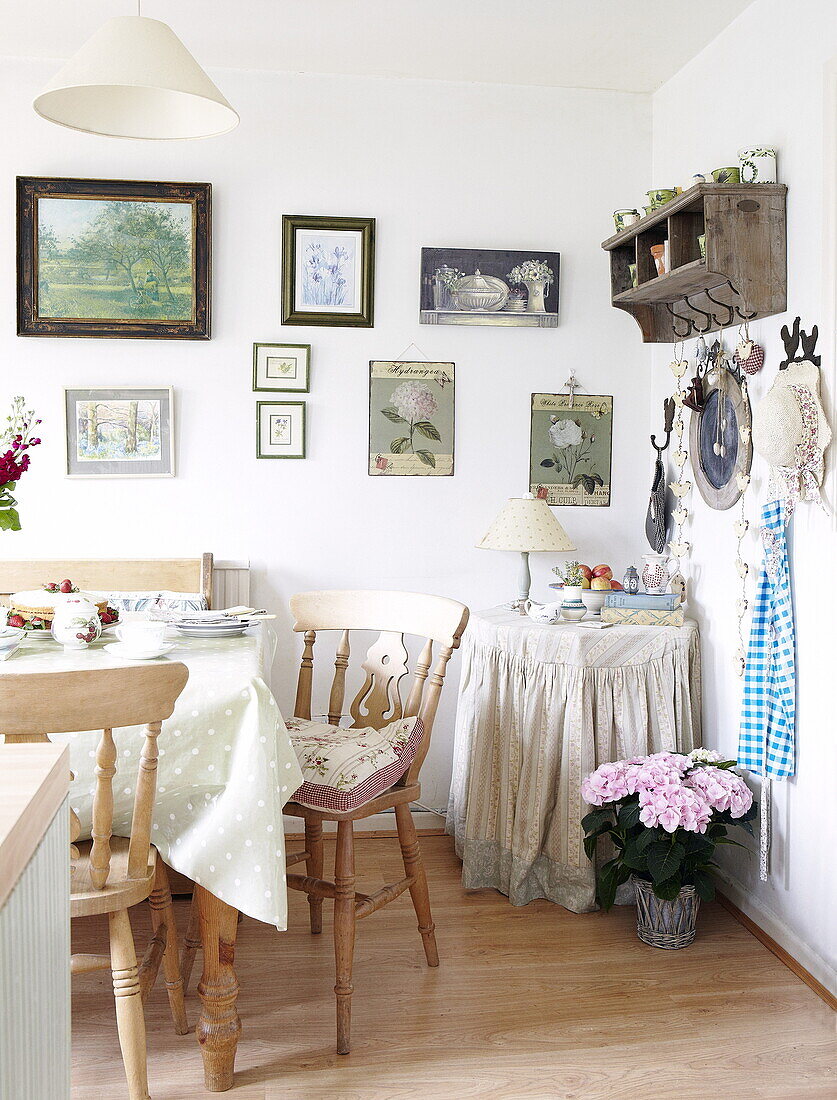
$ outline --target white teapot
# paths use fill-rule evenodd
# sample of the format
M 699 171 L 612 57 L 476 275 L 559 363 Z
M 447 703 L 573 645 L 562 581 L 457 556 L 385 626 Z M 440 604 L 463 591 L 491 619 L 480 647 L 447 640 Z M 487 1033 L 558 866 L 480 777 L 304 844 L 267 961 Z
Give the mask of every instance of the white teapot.
M 71 597 L 56 606 L 52 627 L 53 638 L 67 650 L 82 650 L 101 636 L 102 626 L 96 605 L 82 597 Z
M 540 604 L 528 598 L 524 605 L 524 609 L 529 617 L 534 621 L 542 625 L 555 625 L 562 621 L 560 602 L 544 604 Z

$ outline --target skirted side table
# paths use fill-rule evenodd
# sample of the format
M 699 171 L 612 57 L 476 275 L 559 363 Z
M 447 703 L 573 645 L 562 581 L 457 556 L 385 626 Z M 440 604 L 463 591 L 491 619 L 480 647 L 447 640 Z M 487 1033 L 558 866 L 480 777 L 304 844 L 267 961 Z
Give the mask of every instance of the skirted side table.
M 682 627 L 613 626 L 602 631 L 573 624 L 542 626 L 513 612 L 499 608 L 472 614 L 463 642 L 463 664 L 457 713 L 454 767 L 446 827 L 463 862 L 463 885 L 467 888 L 494 887 L 518 906 L 545 897 L 577 913 L 595 909 L 594 867 L 584 854 L 581 821 L 588 809 L 580 796 L 581 779 L 603 762 L 665 750 L 687 753 L 701 744 L 701 693 L 699 636 L 696 623 L 687 619 Z

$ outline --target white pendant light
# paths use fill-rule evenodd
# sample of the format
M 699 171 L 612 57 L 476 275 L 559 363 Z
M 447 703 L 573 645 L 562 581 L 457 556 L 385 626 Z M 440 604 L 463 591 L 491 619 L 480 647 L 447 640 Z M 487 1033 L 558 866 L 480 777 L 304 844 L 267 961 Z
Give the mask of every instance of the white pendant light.
M 160 140 L 206 137 L 229 132 L 239 123 L 239 116 L 169 26 L 163 22 L 139 15 L 110 18 L 72 57 L 34 100 L 34 110 L 43 118 L 66 127 L 103 136 Z

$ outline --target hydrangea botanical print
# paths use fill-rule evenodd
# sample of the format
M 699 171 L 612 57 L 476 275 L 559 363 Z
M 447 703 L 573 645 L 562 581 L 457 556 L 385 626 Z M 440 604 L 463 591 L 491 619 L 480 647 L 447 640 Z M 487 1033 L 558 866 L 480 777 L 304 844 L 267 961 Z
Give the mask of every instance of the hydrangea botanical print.
M 449 475 L 453 474 L 454 420 L 454 365 L 450 363 L 372 362 L 370 366 L 370 443 L 369 474 L 419 475 L 424 474 Z
M 532 394 L 530 461 L 530 491 L 551 505 L 580 505 L 607 506 L 610 502 L 612 431 L 612 396 L 576 396 L 572 399 L 565 394 Z

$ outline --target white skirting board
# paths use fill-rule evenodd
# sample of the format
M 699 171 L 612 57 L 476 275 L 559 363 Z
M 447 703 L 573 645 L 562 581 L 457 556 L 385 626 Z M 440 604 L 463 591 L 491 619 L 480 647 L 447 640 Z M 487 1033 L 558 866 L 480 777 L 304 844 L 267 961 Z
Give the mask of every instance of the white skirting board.
M 804 942 L 776 915 L 771 910 L 753 904 L 752 898 L 736 881 L 719 872 L 718 877 L 721 884 L 721 892 L 738 908 L 790 955 L 832 994 L 837 997 L 837 972 L 828 962 L 818 955 Z
M 384 812 L 354 822 L 354 830 L 357 834 L 379 831 L 395 831 L 396 825 L 394 812 Z M 430 811 L 413 810 L 413 820 L 418 831 L 427 830 L 437 831 L 443 829 L 445 824 L 445 818 Z M 304 824 L 301 818 L 284 816 L 284 829 L 286 834 L 302 834 L 304 830 Z M 323 828 L 325 834 L 336 833 L 336 822 L 325 822 Z

